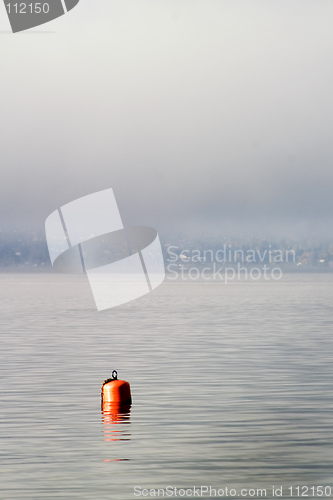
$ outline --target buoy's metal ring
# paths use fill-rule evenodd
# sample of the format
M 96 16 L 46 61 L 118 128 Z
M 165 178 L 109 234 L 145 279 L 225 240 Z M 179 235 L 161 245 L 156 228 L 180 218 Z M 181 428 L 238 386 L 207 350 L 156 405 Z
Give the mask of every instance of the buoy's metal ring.
M 117 372 L 118 371 L 114 370 L 112 372 L 112 378 L 113 380 L 117 380 Z

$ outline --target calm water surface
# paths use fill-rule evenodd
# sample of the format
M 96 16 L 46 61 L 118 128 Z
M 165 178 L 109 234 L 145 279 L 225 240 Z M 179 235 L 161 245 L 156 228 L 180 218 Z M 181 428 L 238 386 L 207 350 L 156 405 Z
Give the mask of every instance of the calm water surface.
M 292 485 L 330 485 L 333 491 L 333 275 L 284 275 L 280 282 L 234 282 L 227 285 L 217 282 L 167 282 L 154 292 L 125 306 L 98 313 L 84 278 L 48 274 L 40 275 L 2 274 L 0 293 L 1 315 L 0 355 L 1 359 L 0 406 L 0 499 L 45 499 L 118 500 L 135 498 L 134 487 L 157 488 L 210 485 L 214 488 L 267 488 L 267 498 L 271 498 L 271 485 L 283 486 L 283 498 L 289 498 L 288 487 Z M 133 404 L 127 411 L 102 414 L 100 404 L 100 384 L 114 370 L 131 384 Z

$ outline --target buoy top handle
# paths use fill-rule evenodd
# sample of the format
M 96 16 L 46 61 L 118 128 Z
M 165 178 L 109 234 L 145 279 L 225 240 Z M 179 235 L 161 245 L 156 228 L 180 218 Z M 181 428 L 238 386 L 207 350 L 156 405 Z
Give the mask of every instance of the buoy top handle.
M 111 376 L 111 378 L 108 378 L 103 382 L 102 387 L 106 384 L 110 383 L 110 382 L 118 380 L 118 375 L 116 370 L 113 370 Z

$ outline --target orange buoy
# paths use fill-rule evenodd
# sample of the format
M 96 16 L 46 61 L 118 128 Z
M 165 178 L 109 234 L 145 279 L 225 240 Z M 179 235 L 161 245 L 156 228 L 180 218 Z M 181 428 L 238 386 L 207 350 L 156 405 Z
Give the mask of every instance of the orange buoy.
M 129 383 L 123 380 L 118 380 L 117 375 L 117 370 L 113 370 L 111 378 L 105 380 L 102 385 L 102 407 L 109 403 L 114 403 L 131 405 L 132 401 L 130 387 Z

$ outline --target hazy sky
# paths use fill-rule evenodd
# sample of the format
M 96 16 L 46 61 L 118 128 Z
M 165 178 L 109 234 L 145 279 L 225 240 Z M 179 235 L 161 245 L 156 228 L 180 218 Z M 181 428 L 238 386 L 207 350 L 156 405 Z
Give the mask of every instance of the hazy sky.
M 228 231 L 243 233 L 254 231 L 287 233 L 291 235 L 321 233 L 333 238 L 333 112 L 333 4 L 331 0 L 81 0 L 77 7 L 65 16 L 33 30 L 12 35 L 4 6 L 0 5 L 0 120 L 1 167 L 0 196 L 1 227 L 17 229 L 27 226 L 42 230 L 46 217 L 59 206 L 81 196 L 110 187 L 114 190 L 125 224 L 151 225 L 163 234 L 174 229 L 180 232 L 214 235 Z

